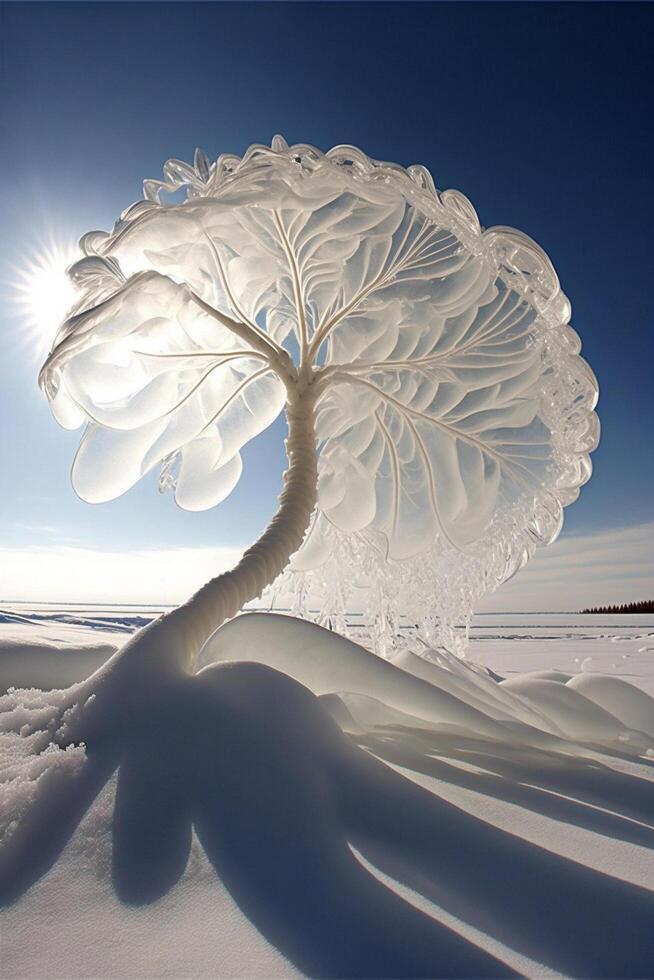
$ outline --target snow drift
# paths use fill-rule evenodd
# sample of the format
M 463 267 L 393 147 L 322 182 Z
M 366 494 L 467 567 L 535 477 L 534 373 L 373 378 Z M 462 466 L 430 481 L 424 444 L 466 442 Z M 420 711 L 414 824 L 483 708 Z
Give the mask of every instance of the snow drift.
M 66 690 L 10 689 L 0 700 L 3 823 L 0 874 L 7 976 L 180 976 L 287 975 L 379 977 L 554 975 L 640 977 L 652 974 L 651 930 L 654 897 L 633 867 L 654 845 L 651 769 L 653 698 L 618 678 L 548 671 L 509 680 L 445 654 L 426 651 L 431 660 L 406 649 L 393 664 L 318 626 L 282 616 L 253 614 L 240 617 L 216 632 L 202 652 L 200 672 L 189 674 L 168 632 L 153 624 L 137 648 L 127 645 L 93 674 Z M 60 903 L 90 901 L 102 913 L 74 925 L 64 913 L 60 933 L 42 966 L 41 930 Z M 601 867 L 588 854 L 588 840 L 614 856 L 628 845 L 631 862 Z M 225 935 L 244 943 L 242 957 L 223 950 Z M 197 927 L 208 909 L 216 918 Z M 217 885 L 225 891 L 217 913 Z M 162 938 L 164 914 L 171 934 Z

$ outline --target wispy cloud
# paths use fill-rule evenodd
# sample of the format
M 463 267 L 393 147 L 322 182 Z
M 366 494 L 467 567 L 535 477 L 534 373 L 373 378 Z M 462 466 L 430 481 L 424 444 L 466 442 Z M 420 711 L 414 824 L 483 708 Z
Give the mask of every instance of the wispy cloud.
M 171 604 L 183 600 L 210 578 L 233 566 L 243 552 L 238 548 L 179 548 L 125 551 L 100 551 L 68 546 L 39 547 L 5 547 L 0 552 L 0 601 L 131 603 Z
M 30 534 L 55 534 L 60 533 L 62 529 L 60 525 L 51 523 L 32 521 L 13 521 L 5 526 L 9 530 L 15 532 L 26 532 Z
M 479 611 L 566 611 L 610 603 L 622 603 L 654 596 L 654 522 L 584 535 L 563 535 L 550 547 L 539 550 L 530 563 L 513 578 L 480 604 Z

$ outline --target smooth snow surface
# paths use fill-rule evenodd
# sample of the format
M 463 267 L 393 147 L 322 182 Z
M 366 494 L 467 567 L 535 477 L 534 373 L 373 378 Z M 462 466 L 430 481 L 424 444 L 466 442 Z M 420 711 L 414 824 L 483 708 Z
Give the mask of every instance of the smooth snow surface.
M 0 853 L 0 976 L 7 978 L 282 977 L 300 975 L 332 977 L 651 976 L 654 972 L 651 926 L 654 919 L 654 699 L 654 624 L 643 618 L 556 617 L 487 618 L 474 630 L 469 661 L 408 648 L 392 663 L 314 625 L 276 615 L 245 615 L 224 626 L 206 645 L 199 674 L 174 671 L 174 642 L 159 625 L 134 647 L 119 617 L 29 615 L 4 614 L 0 632 L 0 680 L 5 686 L 38 683 L 41 690 L 10 690 L 0 698 L 0 797 L 3 835 Z M 126 650 L 93 675 L 99 663 L 127 641 Z M 58 670 L 74 688 L 54 690 Z

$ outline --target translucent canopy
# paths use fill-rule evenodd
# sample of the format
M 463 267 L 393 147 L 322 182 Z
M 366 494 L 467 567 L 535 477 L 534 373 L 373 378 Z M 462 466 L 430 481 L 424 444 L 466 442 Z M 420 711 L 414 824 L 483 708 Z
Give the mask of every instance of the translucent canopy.
M 151 468 L 163 462 L 161 488 L 173 487 L 180 506 L 200 510 L 222 501 L 241 476 L 240 447 L 270 424 L 284 406 L 286 390 L 266 352 L 285 348 L 296 362 L 324 374 L 316 422 L 319 453 L 319 502 L 311 530 L 292 566 L 306 577 L 301 589 L 327 615 L 357 603 L 363 611 L 371 595 L 400 612 L 438 617 L 438 589 L 454 582 L 469 602 L 510 575 L 542 543 L 552 542 L 561 528 L 563 507 L 573 501 L 591 472 L 589 454 L 598 442 L 597 382 L 579 353 L 579 340 L 569 325 L 570 307 L 547 256 L 531 239 L 509 228 L 482 229 L 471 203 L 457 191 L 438 192 L 426 169 L 375 162 L 353 147 L 337 147 L 324 154 L 310 146 L 289 146 L 278 136 L 271 147 L 253 145 L 242 157 L 222 156 L 213 164 L 199 151 L 192 166 L 173 160 L 165 164 L 163 181 L 145 181 L 145 199 L 126 210 L 111 233 L 91 232 L 80 241 L 83 256 L 69 271 L 79 290 L 77 305 L 61 328 L 40 377 L 57 419 L 69 428 L 88 423 L 72 472 L 79 495 L 96 502 L 121 494 Z M 237 336 L 207 309 L 248 326 L 249 337 Z

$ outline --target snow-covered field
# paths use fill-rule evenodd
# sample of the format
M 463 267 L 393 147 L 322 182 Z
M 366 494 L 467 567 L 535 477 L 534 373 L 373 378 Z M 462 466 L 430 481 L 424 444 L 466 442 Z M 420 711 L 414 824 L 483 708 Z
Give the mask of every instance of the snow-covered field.
M 34 717 L 57 696 L 10 692 L 0 702 L 0 803 L 5 811 L 5 846 L 0 855 L 0 975 L 4 978 L 358 976 L 652 976 L 654 972 L 654 700 L 654 618 L 523 614 L 478 616 L 472 627 L 468 667 L 443 656 L 428 663 L 407 652 L 393 666 L 324 631 L 261 616 L 229 624 L 207 645 L 202 684 L 162 701 L 156 720 L 126 739 L 118 724 L 93 747 L 46 751 Z M 0 614 L 0 688 L 63 688 L 86 678 L 152 616 L 152 609 L 15 608 Z M 269 664 L 282 674 L 230 662 L 238 659 Z M 145 706 L 151 693 L 144 684 L 137 694 Z

